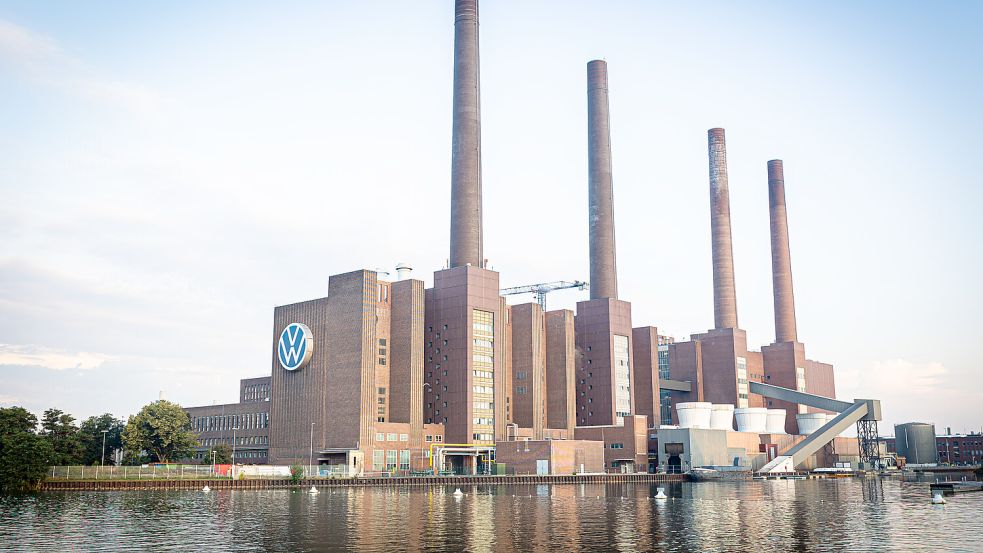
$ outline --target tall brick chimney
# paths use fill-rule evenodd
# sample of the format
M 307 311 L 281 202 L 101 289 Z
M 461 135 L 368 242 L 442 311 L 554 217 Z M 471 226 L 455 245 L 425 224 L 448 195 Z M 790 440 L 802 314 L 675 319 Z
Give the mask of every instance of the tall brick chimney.
M 588 90 L 589 217 L 590 299 L 606 298 L 617 299 L 617 276 L 612 174 L 607 65 L 604 60 L 593 60 L 587 64 Z
M 771 160 L 767 162 L 771 242 L 776 343 L 797 341 L 797 337 L 790 253 L 782 160 Z
M 733 259 L 725 137 L 723 128 L 713 128 L 708 131 L 708 143 L 711 211 L 711 232 L 713 275 L 715 329 L 738 328 L 736 300 L 736 290 Z

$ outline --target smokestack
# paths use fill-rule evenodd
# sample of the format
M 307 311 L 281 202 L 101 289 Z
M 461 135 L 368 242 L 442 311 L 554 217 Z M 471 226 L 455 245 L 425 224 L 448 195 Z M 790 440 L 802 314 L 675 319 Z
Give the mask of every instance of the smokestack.
M 726 150 L 724 128 L 713 128 L 708 131 L 708 142 L 711 208 L 711 229 L 714 299 L 714 307 L 715 329 L 731 328 L 738 328 L 736 296 L 730 216 L 728 181 L 726 159 Z
M 617 285 L 615 231 L 613 211 L 613 195 L 607 65 L 604 60 L 593 60 L 587 64 L 588 90 L 589 196 L 590 299 L 608 298 L 617 299 Z
M 450 255 L 450 267 L 469 265 L 483 268 L 480 135 L 479 53 L 478 48 L 478 0 L 455 0 L 455 25 L 452 149 L 452 181 Z
M 767 163 L 773 281 L 774 306 L 776 343 L 797 341 L 797 337 L 789 243 L 783 169 L 783 161 L 770 159 Z

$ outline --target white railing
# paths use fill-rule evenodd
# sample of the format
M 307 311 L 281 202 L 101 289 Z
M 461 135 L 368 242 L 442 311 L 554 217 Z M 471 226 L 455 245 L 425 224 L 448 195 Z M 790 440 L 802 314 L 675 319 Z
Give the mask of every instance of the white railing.
M 46 475 L 49 479 L 80 480 L 94 480 L 203 479 L 215 478 L 224 479 L 291 478 L 290 467 L 278 465 L 236 465 L 233 470 L 232 465 L 196 465 L 161 464 L 157 465 L 127 466 L 51 466 Z M 305 478 L 335 478 L 348 476 L 347 466 L 321 466 L 302 466 Z

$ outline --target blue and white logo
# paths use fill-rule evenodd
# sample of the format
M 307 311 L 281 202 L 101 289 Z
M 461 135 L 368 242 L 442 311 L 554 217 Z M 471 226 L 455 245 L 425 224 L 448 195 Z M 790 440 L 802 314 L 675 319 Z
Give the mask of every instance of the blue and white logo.
M 292 371 L 300 369 L 310 361 L 314 350 L 313 335 L 308 327 L 301 323 L 291 323 L 281 333 L 278 344 L 278 358 L 281 365 L 284 369 Z

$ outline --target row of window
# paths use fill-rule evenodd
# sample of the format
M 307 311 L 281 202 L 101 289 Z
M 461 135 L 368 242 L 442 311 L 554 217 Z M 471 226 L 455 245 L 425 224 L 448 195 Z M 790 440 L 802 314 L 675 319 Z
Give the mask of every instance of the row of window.
M 257 384 L 255 385 L 249 385 L 244 387 L 242 400 L 245 402 L 270 401 L 270 384 Z
M 376 441 L 382 442 L 383 441 L 401 441 L 405 442 L 408 441 L 408 434 L 386 433 L 378 432 L 380 433 L 376 433 Z
M 268 436 L 236 436 L 235 441 L 236 445 L 268 445 L 269 441 Z M 199 445 L 207 447 L 223 444 L 227 444 L 231 445 L 234 440 L 230 437 L 225 438 L 207 438 L 199 439 Z
M 373 459 L 372 470 L 375 471 L 410 470 L 410 450 L 373 450 Z
M 198 432 L 205 432 L 237 429 L 242 430 L 268 428 L 269 424 L 269 413 L 246 413 L 243 414 L 215 415 L 211 416 L 191 417 L 192 428 Z

